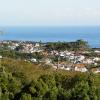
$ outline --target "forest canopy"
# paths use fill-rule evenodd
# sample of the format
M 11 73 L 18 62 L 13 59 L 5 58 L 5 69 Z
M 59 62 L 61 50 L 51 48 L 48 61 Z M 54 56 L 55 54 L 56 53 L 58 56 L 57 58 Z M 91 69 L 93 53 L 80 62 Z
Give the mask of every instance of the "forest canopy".
M 3 59 L 1 63 L 0 70 L 0 100 L 100 100 L 100 74 L 85 73 L 75 72 L 69 72 L 62 70 L 54 70 L 51 68 L 45 69 L 41 66 L 37 65 L 27 62 L 20 60 L 7 59 Z

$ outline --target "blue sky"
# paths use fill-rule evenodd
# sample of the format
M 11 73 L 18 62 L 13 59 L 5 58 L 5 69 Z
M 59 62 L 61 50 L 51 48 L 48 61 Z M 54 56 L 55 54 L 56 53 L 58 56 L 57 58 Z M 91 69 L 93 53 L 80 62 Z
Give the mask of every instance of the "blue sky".
M 74 26 L 81 25 L 81 26 L 94 25 L 92 26 L 100 25 L 100 0 L 0 0 L 0 26 L 71 26 L 76 25 Z

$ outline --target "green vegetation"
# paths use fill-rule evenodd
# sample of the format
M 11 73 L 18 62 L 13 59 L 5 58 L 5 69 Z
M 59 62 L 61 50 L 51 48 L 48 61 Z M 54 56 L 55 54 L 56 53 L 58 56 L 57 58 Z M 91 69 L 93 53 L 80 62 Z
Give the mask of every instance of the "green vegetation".
M 42 55 L 44 54 L 40 52 L 30 53 L 22 53 L 18 51 L 21 49 L 23 49 L 22 46 L 18 46 L 15 50 L 10 50 L 8 47 L 8 45 L 5 45 L 4 48 L 0 48 L 0 53 L 3 57 L 3 59 L 1 59 L 0 66 L 0 100 L 100 100 L 100 74 L 94 74 L 90 72 L 84 73 L 72 71 L 59 70 L 54 70 L 50 65 L 46 65 L 44 62 L 38 63 L 31 63 L 29 60 L 29 59 L 34 58 L 38 61 L 43 60 L 42 58 L 46 58 L 44 57 L 51 58 L 52 60 L 52 62 L 58 62 L 58 57 L 54 56 Z M 44 49 L 49 51 L 53 50 L 62 51 L 64 50 L 75 51 L 76 54 L 86 50 L 89 50 L 89 47 L 87 42 L 82 40 L 78 40 L 74 42 L 59 42 L 49 43 L 45 46 L 42 48 L 46 48 Z M 94 53 L 92 53 L 93 51 L 91 50 L 91 53 L 87 54 L 83 54 L 88 58 L 89 57 L 98 56 Z M 60 58 L 60 61 L 63 62 L 66 60 L 67 62 L 66 58 Z M 89 65 L 88 68 L 88 69 L 95 66 L 93 65 Z M 100 62 L 97 62 L 98 64 L 99 65 L 95 67 L 99 67 L 100 63 Z
M 38 60 L 43 58 L 43 54 L 38 52 L 32 53 L 21 53 L 13 50 L 9 50 L 8 48 L 8 50 L 2 49 L 0 49 L 0 54 L 4 57 L 8 58 L 21 59 L 27 59 L 36 58 Z
M 73 72 L 69 72 L 62 70 L 58 70 L 56 71 L 51 68 L 44 69 L 43 66 L 39 65 L 36 65 L 29 62 L 26 62 L 22 60 L 17 60 L 5 58 L 3 60 L 2 58 L 0 69 L 0 100 L 100 100 L 100 74 L 85 73 Z
M 49 50 L 59 50 L 57 51 L 63 50 L 67 50 L 65 49 L 70 50 L 74 50 L 72 51 L 80 50 L 84 50 L 89 49 L 88 41 L 87 43 L 86 41 L 79 39 L 81 40 L 78 40 L 74 42 L 51 42 L 46 45 L 46 49 Z

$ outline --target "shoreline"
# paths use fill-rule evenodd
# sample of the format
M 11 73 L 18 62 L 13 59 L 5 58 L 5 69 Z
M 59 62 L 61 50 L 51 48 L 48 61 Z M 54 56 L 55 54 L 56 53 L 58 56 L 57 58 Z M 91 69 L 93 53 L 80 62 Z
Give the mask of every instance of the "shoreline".
M 74 41 L 46 41 L 46 42 L 39 40 L 40 41 L 28 40 L 14 40 L 16 39 L 6 40 L 7 39 L 1 40 L 0 38 L 0 42 L 5 41 L 9 41 L 20 42 L 24 42 L 28 43 L 26 42 L 36 43 L 40 43 L 40 42 L 44 44 L 49 43 L 55 43 L 59 42 L 63 43 L 63 42 L 67 43 L 72 42 L 76 42 Z M 88 43 L 90 47 L 90 48 L 95 49 L 100 49 L 100 47 L 96 46 L 91 46 L 90 43 Z M 82 40 L 83 40 L 83 39 L 82 38 Z

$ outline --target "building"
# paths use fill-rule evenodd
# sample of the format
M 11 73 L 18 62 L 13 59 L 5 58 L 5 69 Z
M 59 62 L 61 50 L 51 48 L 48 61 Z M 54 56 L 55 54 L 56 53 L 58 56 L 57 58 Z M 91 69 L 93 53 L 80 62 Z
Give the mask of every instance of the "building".
M 88 70 L 85 65 L 86 64 L 76 64 L 74 70 L 77 71 L 83 72 L 87 72 Z
M 91 71 L 92 72 L 96 74 L 96 73 L 100 73 L 100 67 L 96 68 L 92 68 Z
M 2 59 L 3 58 L 0 54 L 0 59 Z

